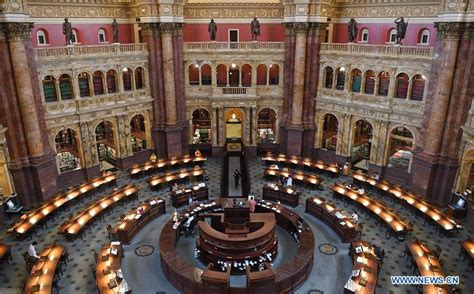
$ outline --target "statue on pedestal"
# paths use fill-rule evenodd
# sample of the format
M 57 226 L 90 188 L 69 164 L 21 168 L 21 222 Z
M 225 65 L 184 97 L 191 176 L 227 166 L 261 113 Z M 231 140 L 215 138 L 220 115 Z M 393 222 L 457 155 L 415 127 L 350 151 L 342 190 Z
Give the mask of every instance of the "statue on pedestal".
M 63 34 L 65 35 L 66 45 L 72 45 L 73 41 L 73 38 L 72 25 L 68 20 L 68 18 L 66 18 L 64 19 L 63 28 Z
M 116 20 L 117 19 L 113 19 L 112 27 L 113 35 L 113 42 L 115 43 L 119 43 L 119 26 Z
M 399 17 L 401 18 L 397 18 L 394 22 L 397 26 L 397 39 L 396 44 L 400 44 L 401 46 L 401 41 L 405 38 L 406 30 L 407 30 L 408 22 L 405 22 L 403 17 Z
M 259 22 L 255 16 L 253 20 L 251 23 L 252 41 L 256 41 L 258 36 L 260 36 L 260 26 Z
M 217 29 L 217 25 L 214 21 L 214 19 L 211 19 L 211 21 L 208 26 L 208 31 L 210 34 L 210 40 L 215 42 Z
M 349 42 L 353 43 L 356 39 L 357 35 L 357 24 L 354 18 L 351 18 L 348 24 L 348 30 Z

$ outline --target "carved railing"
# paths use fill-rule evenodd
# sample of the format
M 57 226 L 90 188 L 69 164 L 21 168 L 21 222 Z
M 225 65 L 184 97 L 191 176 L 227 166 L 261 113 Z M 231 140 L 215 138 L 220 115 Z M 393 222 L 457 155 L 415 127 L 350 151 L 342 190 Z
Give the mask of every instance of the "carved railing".
M 428 58 L 432 58 L 434 54 L 434 49 L 429 47 L 400 46 L 396 45 L 381 45 L 359 44 L 326 43 L 321 44 L 321 54 L 328 53 L 363 55 L 385 56 L 398 57 L 407 57 Z
M 135 54 L 140 52 L 147 53 L 147 46 L 143 42 L 138 44 L 118 44 L 96 45 L 78 46 L 56 47 L 38 48 L 34 48 L 35 56 L 37 61 L 45 60 L 49 60 L 59 58 L 70 58 L 83 56 L 108 55 L 128 55 Z
M 247 93 L 247 88 L 243 87 L 228 87 L 230 88 L 225 87 L 227 88 L 222 88 L 222 94 L 225 95 L 246 95 Z
M 228 50 L 239 50 L 243 51 L 252 50 L 284 50 L 285 47 L 284 42 L 185 42 L 184 45 L 184 51 L 197 51 Z

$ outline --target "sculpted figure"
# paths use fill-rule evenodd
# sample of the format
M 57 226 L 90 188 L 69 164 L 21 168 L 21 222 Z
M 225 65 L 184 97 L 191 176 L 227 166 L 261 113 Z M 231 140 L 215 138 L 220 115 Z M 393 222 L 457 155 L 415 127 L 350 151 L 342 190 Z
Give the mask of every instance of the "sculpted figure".
M 116 19 L 113 19 L 112 27 L 113 33 L 113 41 L 114 43 L 118 43 L 119 37 L 119 27 L 117 22 Z
M 251 23 L 252 41 L 257 40 L 257 37 L 260 36 L 260 26 L 259 22 L 255 16 L 253 20 Z
M 401 42 L 405 37 L 406 32 L 408 24 L 408 22 L 405 22 L 403 17 L 399 17 L 401 18 L 398 18 L 394 21 L 397 26 L 397 39 L 396 44 L 401 44 Z
M 65 35 L 66 45 L 70 45 L 74 42 L 73 41 L 72 24 L 68 21 L 68 18 L 66 18 L 64 19 L 63 28 L 63 34 Z
M 351 18 L 348 24 L 348 30 L 349 42 L 355 42 L 357 35 L 357 24 L 354 18 Z
M 208 26 L 208 31 L 210 34 L 210 40 L 215 42 L 217 29 L 217 25 L 214 21 L 214 19 L 211 19 L 211 21 Z

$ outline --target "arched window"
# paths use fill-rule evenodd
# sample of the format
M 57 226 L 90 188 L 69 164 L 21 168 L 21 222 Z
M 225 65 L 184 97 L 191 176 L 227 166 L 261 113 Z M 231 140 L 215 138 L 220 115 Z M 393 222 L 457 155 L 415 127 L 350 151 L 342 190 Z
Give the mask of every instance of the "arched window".
M 45 77 L 44 77 L 42 81 L 44 97 L 45 98 L 45 102 L 53 102 L 58 100 L 55 83 L 56 83 L 56 79 L 53 76 L 49 75 Z
M 73 98 L 72 83 L 72 79 L 69 75 L 65 74 L 64 74 L 60 76 L 59 81 L 59 85 L 61 100 L 68 100 Z
M 345 85 L 345 81 L 346 69 L 343 67 L 341 67 L 336 70 L 336 89 L 339 90 L 344 90 Z
M 409 83 L 409 79 L 408 75 L 404 73 L 397 74 L 396 81 L 395 98 L 400 98 L 404 99 L 407 98 L 408 89 Z
M 389 141 L 388 150 L 388 166 L 393 166 L 408 170 L 410 162 L 412 156 L 413 144 L 413 140 L 414 136 L 410 130 L 404 127 L 400 126 L 392 130 Z
M 201 66 L 201 84 L 204 85 L 211 85 L 212 83 L 212 73 L 211 66 L 207 64 L 205 64 Z
M 199 85 L 199 65 L 197 64 L 190 64 L 188 68 L 189 80 L 189 85 Z
M 369 30 L 366 28 L 364 28 L 361 33 L 361 37 L 360 42 L 363 43 L 368 43 L 369 37 Z
M 362 81 L 361 71 L 358 69 L 354 69 L 352 72 L 352 86 L 351 88 L 352 92 L 356 92 L 359 93 L 361 89 L 361 79 Z
M 123 68 L 122 73 L 122 77 L 124 89 L 124 91 L 131 91 L 132 89 L 132 70 L 129 68 Z
M 101 43 L 105 43 L 107 42 L 106 33 L 105 29 L 101 28 L 98 31 L 98 42 Z
M 55 138 L 55 143 L 57 156 L 57 160 L 58 168 L 61 173 L 64 172 L 81 168 L 79 148 L 78 146 L 79 140 L 75 131 L 69 128 L 64 130 L 59 131 Z
M 269 85 L 278 85 L 279 83 L 279 71 L 280 69 L 278 64 L 271 64 L 269 68 Z
M 422 101 L 423 99 L 426 81 L 425 77 L 423 75 L 417 74 L 412 79 L 412 86 L 411 99 L 409 100 Z
M 332 68 L 330 67 L 326 67 L 324 70 L 324 80 L 325 80 L 324 84 L 325 88 L 330 89 L 334 88 L 333 87 L 334 72 Z
M 99 161 L 106 161 L 111 164 L 116 165 L 116 144 L 114 134 L 114 129 L 112 123 L 109 121 L 103 121 L 98 124 L 95 130 L 97 147 L 97 151 L 99 156 Z
M 397 40 L 397 30 L 393 28 L 389 31 L 389 34 L 388 43 L 395 44 Z
M 220 87 L 226 87 L 227 85 L 227 68 L 225 65 L 221 64 L 219 64 L 216 69 L 216 73 L 217 77 L 216 76 L 217 82 L 217 86 Z
M 275 141 L 276 114 L 274 110 L 269 108 L 263 108 L 258 114 L 258 130 L 257 128 L 258 140 L 260 142 L 267 142 L 274 143 Z
M 192 119 L 193 131 L 192 140 L 193 144 L 206 143 L 211 143 L 211 120 L 209 112 L 205 109 L 201 108 L 196 110 L 192 114 Z
M 103 95 L 104 93 L 104 92 L 103 73 L 100 71 L 96 71 L 93 75 L 93 83 L 94 95 Z
M 365 79 L 364 86 L 364 93 L 367 94 L 374 94 L 375 84 L 375 73 L 371 70 L 369 70 L 365 72 L 364 79 Z
M 429 44 L 430 32 L 428 29 L 423 29 L 420 33 L 420 37 L 419 42 L 420 44 L 427 45 Z
M 36 32 L 37 42 L 37 44 L 40 46 L 49 44 L 48 43 L 48 41 L 46 32 L 43 30 L 41 29 Z
M 229 82 L 229 86 L 232 87 L 238 87 L 240 78 L 239 76 L 240 74 L 240 68 L 238 64 L 232 63 L 229 69 L 229 77 L 228 75 Z
M 378 78 L 379 87 L 378 88 L 378 92 L 377 94 L 381 96 L 388 96 L 389 87 L 390 83 L 390 75 L 388 72 L 384 71 L 383 71 L 379 73 Z
M 263 64 L 261 64 L 257 66 L 257 85 L 266 85 L 267 83 L 267 66 Z
M 141 67 L 137 67 L 135 71 L 135 89 L 143 89 L 144 87 L 144 69 Z
M 322 143 L 322 148 L 329 150 L 336 150 L 337 139 L 338 127 L 338 121 L 336 117 L 334 115 L 330 114 L 326 114 L 324 118 L 323 124 Z
M 141 151 L 147 149 L 146 133 L 145 124 L 145 120 L 143 116 L 144 115 L 138 114 L 140 115 L 135 115 L 131 120 L 130 124 L 131 130 L 131 138 L 132 148 L 133 152 L 136 152 Z
M 109 94 L 112 93 L 116 93 L 117 91 L 117 74 L 115 70 L 108 70 L 107 73 L 107 90 Z
M 72 42 L 73 44 L 77 44 L 80 43 L 80 40 L 78 32 L 76 29 L 72 29 Z
M 365 120 L 360 120 L 355 123 L 353 130 L 353 134 L 351 156 L 351 161 L 352 165 L 356 165 L 361 168 L 368 169 L 368 160 L 370 159 L 372 138 L 373 134 L 373 128 L 371 124 Z
M 242 66 L 241 75 L 241 85 L 244 87 L 251 87 L 251 82 L 252 78 L 251 73 L 252 75 L 252 69 L 250 65 L 248 64 L 246 64 Z
M 88 73 L 84 72 L 78 75 L 79 89 L 80 97 L 87 97 L 91 96 L 91 90 L 89 85 L 89 81 L 90 77 Z

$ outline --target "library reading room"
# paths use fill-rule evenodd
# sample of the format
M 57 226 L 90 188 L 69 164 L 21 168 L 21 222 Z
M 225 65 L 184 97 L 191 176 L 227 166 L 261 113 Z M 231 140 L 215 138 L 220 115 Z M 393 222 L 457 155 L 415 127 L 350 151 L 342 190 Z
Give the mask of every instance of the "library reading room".
M 0 0 L 0 294 L 110 294 L 294 294 L 406 294 L 474 294 L 474 61 L 474 0 Z

